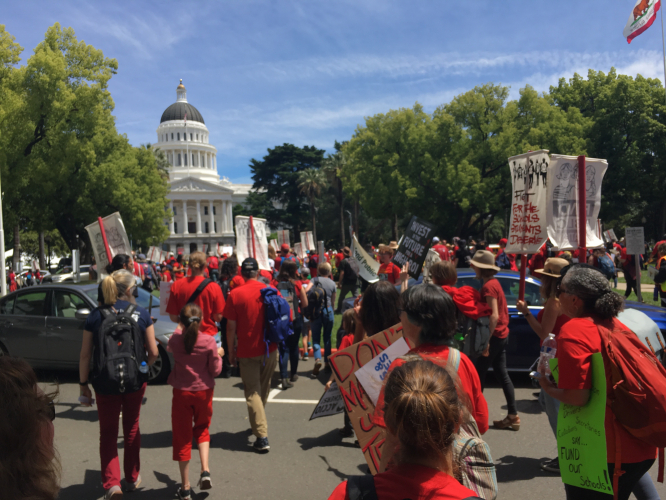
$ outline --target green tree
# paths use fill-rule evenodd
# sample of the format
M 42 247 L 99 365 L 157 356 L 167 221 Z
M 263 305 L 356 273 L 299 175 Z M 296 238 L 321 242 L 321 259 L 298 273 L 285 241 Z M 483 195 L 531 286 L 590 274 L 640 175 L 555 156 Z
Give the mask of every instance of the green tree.
M 316 211 L 315 200 L 320 195 L 322 190 L 326 185 L 326 177 L 323 170 L 311 168 L 298 173 L 297 184 L 300 191 L 307 197 L 312 221 L 313 238 L 316 246 L 317 239 L 316 224 Z
M 336 141 L 336 148 L 338 151 L 334 154 L 327 157 L 324 162 L 324 170 L 329 184 L 333 189 L 335 197 L 337 203 L 340 232 L 340 242 L 343 247 L 345 246 L 344 199 L 342 176 L 342 171 L 346 160 L 343 152 L 339 151 L 343 146 Z

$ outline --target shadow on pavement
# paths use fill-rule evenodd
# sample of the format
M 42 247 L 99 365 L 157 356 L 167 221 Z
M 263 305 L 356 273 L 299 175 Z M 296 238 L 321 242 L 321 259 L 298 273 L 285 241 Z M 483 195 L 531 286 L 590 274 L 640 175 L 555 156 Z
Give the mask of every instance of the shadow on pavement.
M 248 440 L 248 436 L 251 435 L 251 431 L 245 430 L 234 433 L 223 431 L 211 435 L 210 444 L 211 448 L 219 448 L 230 451 L 255 452 Z
M 516 408 L 519 413 L 538 414 L 545 413 L 537 399 L 524 399 L 516 401 Z M 507 405 L 503 405 L 501 409 L 507 410 Z
M 338 429 L 334 429 L 318 437 L 306 437 L 300 438 L 296 441 L 301 445 L 302 450 L 309 450 L 316 447 L 327 447 L 338 446 L 351 448 L 355 448 L 355 445 L 351 442 L 344 441 L 341 436 Z
M 91 470 L 87 469 L 84 474 L 84 479 L 83 484 L 75 484 L 61 489 L 58 498 L 65 500 L 70 499 L 83 499 L 81 498 L 92 499 L 101 498 L 104 494 L 104 490 L 102 485 L 101 474 L 101 470 Z
M 63 403 L 55 402 L 56 414 L 56 419 L 67 419 L 79 421 L 96 422 L 98 421 L 98 413 L 96 408 L 88 408 L 84 407 L 79 404 L 67 403 Z M 61 407 L 66 407 L 67 409 L 63 411 L 58 411 Z
M 321 458 L 327 466 L 328 467 L 327 471 L 331 472 L 337 477 L 341 480 L 346 480 L 347 476 L 338 469 L 332 467 L 328 461 L 329 460 L 325 457 L 320 455 L 319 458 Z
M 554 474 L 546 472 L 540 469 L 540 463 L 549 459 L 546 457 L 541 459 L 524 457 L 518 457 L 509 455 L 500 458 L 496 464 L 496 475 L 499 483 L 506 482 L 531 480 L 537 477 L 545 477 L 554 476 Z
M 141 432 L 141 448 L 153 449 L 158 448 L 172 448 L 172 433 L 170 429 L 169 431 L 164 431 L 153 433 L 147 433 Z M 119 449 L 124 447 L 124 441 L 120 441 L 118 444 Z

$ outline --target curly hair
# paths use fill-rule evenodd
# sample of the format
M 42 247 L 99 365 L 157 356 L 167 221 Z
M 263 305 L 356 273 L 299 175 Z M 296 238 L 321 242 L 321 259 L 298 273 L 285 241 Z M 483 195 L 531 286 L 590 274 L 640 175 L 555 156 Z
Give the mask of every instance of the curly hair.
M 238 274 L 238 260 L 235 254 L 233 254 L 225 259 L 222 263 L 220 270 L 220 280 L 223 281 L 223 278 L 230 279 L 234 277 Z
M 583 301 L 586 312 L 593 314 L 602 319 L 609 319 L 617 316 L 624 308 L 624 298 L 613 291 L 607 278 L 597 269 L 578 264 L 571 267 L 562 280 L 562 284 L 565 288 L 567 293 L 575 296 L 579 298 Z

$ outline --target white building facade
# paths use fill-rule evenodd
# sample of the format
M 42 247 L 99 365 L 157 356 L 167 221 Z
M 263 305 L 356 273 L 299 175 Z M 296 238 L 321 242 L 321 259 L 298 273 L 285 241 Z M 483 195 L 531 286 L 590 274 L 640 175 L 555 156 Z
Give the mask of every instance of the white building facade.
M 252 184 L 231 184 L 227 178 L 220 178 L 217 172 L 216 148 L 209 143 L 209 132 L 199 111 L 187 101 L 186 90 L 181 80 L 177 88 L 177 101 L 164 111 L 157 132 L 158 142 L 152 145 L 164 152 L 170 165 L 169 172 L 170 191 L 167 197 L 174 218 L 168 222 L 170 235 L 163 246 L 164 250 L 188 254 L 198 250 L 215 251 L 219 245 L 235 245 L 235 239 L 232 206 L 245 203 Z

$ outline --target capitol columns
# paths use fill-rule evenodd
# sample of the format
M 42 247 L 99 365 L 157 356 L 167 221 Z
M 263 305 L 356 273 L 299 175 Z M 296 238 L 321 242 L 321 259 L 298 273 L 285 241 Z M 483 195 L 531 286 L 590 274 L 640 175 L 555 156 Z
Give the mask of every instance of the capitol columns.
M 170 233 L 171 235 L 175 234 L 174 229 L 174 220 L 173 211 L 174 213 L 173 206 L 173 202 L 171 199 L 169 202 L 169 208 L 171 212 L 169 221 L 169 225 Z
M 214 234 L 216 233 L 215 228 L 213 204 L 213 200 L 209 201 L 209 216 L 210 220 L 209 225 L 210 223 L 209 232 L 210 234 Z
M 202 231 L 201 212 L 200 200 L 196 200 L 197 216 L 197 228 L 196 233 L 201 235 Z
M 183 215 L 184 225 L 183 234 L 189 234 L 188 224 L 187 207 L 187 201 L 183 201 Z

